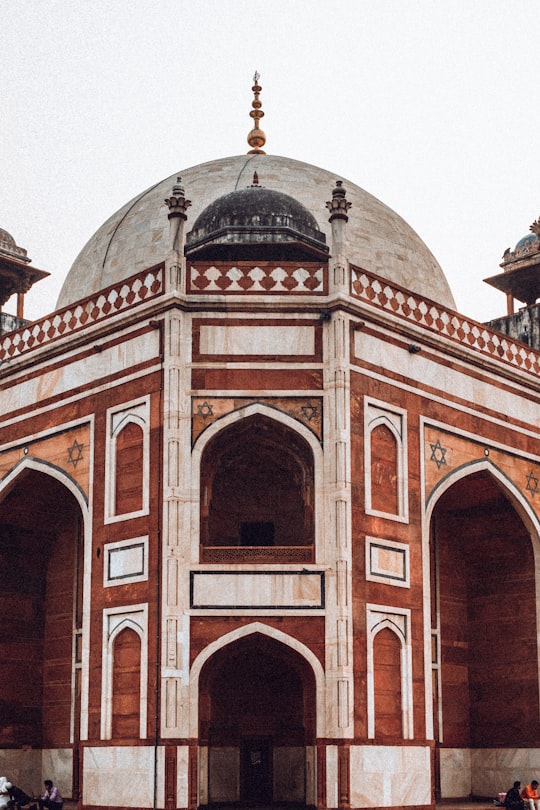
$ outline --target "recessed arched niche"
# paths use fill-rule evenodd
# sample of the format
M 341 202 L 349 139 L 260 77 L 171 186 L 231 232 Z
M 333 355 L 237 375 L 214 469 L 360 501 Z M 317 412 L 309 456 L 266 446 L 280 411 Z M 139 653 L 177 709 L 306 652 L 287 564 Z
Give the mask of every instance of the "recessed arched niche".
M 312 450 L 304 439 L 289 427 L 273 419 L 258 414 L 240 420 L 217 434 L 206 446 L 201 461 L 201 510 L 200 537 L 202 561 L 309 562 L 314 560 L 314 466 Z

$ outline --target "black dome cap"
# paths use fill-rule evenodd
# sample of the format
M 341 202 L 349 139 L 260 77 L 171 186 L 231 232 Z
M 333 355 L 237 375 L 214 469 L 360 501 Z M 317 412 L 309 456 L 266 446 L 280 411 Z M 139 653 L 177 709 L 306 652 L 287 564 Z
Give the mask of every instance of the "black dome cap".
M 314 260 L 327 257 L 328 249 L 325 236 L 318 228 L 315 218 L 303 204 L 287 194 L 260 186 L 255 182 L 252 186 L 229 193 L 215 200 L 203 210 L 196 220 L 191 231 L 187 234 L 185 252 L 187 256 L 222 260 L 235 259 Z

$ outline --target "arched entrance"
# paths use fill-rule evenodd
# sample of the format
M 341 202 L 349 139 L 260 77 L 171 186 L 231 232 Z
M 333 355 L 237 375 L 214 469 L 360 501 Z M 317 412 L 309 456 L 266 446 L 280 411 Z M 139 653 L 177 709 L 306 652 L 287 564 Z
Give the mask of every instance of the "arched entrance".
M 205 664 L 200 675 L 199 722 L 200 746 L 208 746 L 208 803 L 213 804 L 221 802 L 278 803 L 306 804 L 306 789 L 312 794 L 313 785 L 306 785 L 307 761 L 312 761 L 316 731 L 315 715 L 316 695 L 314 674 L 307 661 L 289 647 L 260 633 L 253 633 L 229 644 L 215 653 Z M 314 771 L 310 766 L 310 780 Z
M 25 759 L 21 751 L 40 749 L 73 749 L 73 796 L 77 795 L 78 783 L 77 741 L 79 737 L 80 703 L 80 644 L 82 628 L 82 513 L 76 498 L 58 479 L 28 464 L 0 493 L 0 567 L 3 572 L 0 594 L 0 658 L 2 670 L 0 681 L 0 746 L 13 752 L 12 772 L 24 780 Z
M 314 560 L 314 462 L 312 450 L 305 439 L 288 425 L 259 413 L 255 413 L 234 422 L 215 435 L 203 449 L 200 466 L 200 540 L 202 561 L 309 562 Z
M 487 796 L 488 776 L 478 773 L 474 752 L 479 749 L 531 748 L 540 745 L 535 563 L 530 531 L 520 515 L 511 490 L 487 468 L 458 479 L 442 495 L 433 510 L 430 543 L 432 580 L 431 589 L 434 677 L 433 681 L 435 738 L 438 746 L 437 795 L 444 797 L 474 794 Z

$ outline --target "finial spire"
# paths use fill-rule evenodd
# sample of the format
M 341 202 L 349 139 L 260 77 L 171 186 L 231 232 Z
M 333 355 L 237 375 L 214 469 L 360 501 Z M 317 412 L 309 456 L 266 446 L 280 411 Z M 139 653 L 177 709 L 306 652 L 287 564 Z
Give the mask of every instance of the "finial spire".
M 250 112 L 250 116 L 254 121 L 254 126 L 248 135 L 247 140 L 252 149 L 248 151 L 248 154 L 266 154 L 262 148 L 266 141 L 266 135 L 259 127 L 259 120 L 265 115 L 262 109 L 262 102 L 258 99 L 262 89 L 259 83 L 260 75 L 256 70 L 253 79 L 254 83 L 252 90 L 254 94 L 254 99 L 251 104 L 253 108 Z
M 330 213 L 329 221 L 332 222 L 337 219 L 348 221 L 347 211 L 351 207 L 352 203 L 346 200 L 346 191 L 343 187 L 343 181 L 337 179 L 335 188 L 333 189 L 331 201 L 326 202 L 326 206 Z

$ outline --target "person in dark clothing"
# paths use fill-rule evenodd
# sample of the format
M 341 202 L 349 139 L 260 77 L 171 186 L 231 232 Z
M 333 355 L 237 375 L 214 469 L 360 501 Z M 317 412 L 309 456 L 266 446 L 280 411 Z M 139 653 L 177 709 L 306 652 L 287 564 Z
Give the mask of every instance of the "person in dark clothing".
M 32 802 L 32 798 L 27 795 L 22 789 L 10 783 L 6 784 L 9 785 L 8 789 L 10 798 L 7 806 L 10 808 L 15 808 L 19 810 Z
M 520 794 L 521 781 L 515 781 L 512 788 L 509 789 L 504 800 L 504 806 L 509 810 L 525 810 L 525 803 Z

